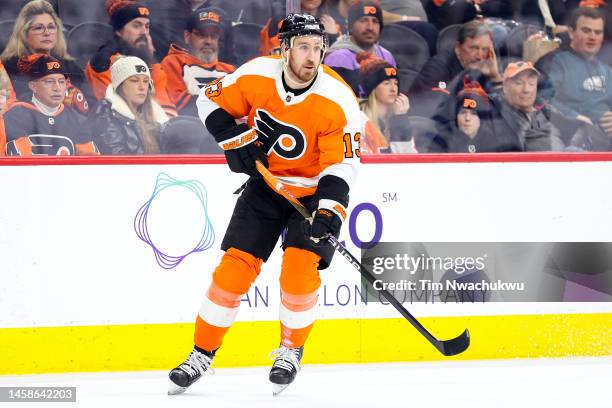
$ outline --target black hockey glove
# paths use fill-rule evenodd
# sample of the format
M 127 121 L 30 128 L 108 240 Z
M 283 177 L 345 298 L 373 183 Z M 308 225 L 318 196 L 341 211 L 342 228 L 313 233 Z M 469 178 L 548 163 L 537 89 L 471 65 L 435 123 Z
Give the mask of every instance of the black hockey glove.
M 305 228 L 305 234 L 317 245 L 324 244 L 327 240 L 326 238 L 330 235 L 338 236 L 343 222 L 346 217 L 346 207 L 348 204 L 348 185 L 339 177 L 326 175 L 320 179 L 315 198 L 318 198 L 318 207 L 313 213 L 312 223 L 306 221 Z
M 342 225 L 342 219 L 329 209 L 319 208 L 313 214 L 312 225 L 307 220 L 305 227 L 307 236 L 313 241 L 315 245 L 323 245 L 327 240 L 328 235 L 338 236 Z
M 258 136 L 255 129 L 249 129 L 246 124 L 241 124 L 216 135 L 215 138 L 219 145 L 224 151 L 227 162 L 232 171 L 238 173 L 244 173 L 248 175 L 257 177 L 260 176 L 255 165 L 255 161 L 259 159 L 267 168 L 268 164 L 267 156 L 259 146 Z

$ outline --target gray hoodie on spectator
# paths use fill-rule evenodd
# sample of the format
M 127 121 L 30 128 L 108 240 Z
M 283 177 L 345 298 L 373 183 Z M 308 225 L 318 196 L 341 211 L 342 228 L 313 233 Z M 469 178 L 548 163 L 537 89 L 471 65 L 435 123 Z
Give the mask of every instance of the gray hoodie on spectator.
M 537 65 L 547 74 L 554 91 L 554 96 L 543 94 L 544 97 L 551 96 L 551 104 L 567 117 L 574 119 L 579 115 L 585 115 L 595 122 L 599 120 L 604 113 L 612 109 L 612 68 L 596 59 L 588 60 L 572 51 L 563 51 L 554 54 Z

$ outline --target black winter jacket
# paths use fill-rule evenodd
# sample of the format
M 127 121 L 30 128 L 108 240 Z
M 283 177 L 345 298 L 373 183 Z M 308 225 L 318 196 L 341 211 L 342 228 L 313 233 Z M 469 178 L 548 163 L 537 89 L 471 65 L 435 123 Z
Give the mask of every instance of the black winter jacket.
M 102 100 L 93 111 L 89 114 L 89 122 L 94 139 L 100 151 L 104 155 L 136 155 L 145 153 L 144 142 L 143 136 L 135 120 L 131 119 L 112 109 L 110 101 Z

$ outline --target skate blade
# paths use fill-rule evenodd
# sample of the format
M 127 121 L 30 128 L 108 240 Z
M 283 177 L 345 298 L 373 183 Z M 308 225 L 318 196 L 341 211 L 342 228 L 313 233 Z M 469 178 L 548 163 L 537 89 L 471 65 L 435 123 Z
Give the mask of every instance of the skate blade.
M 274 384 L 274 383 L 272 384 L 273 388 L 273 396 L 277 396 L 285 389 L 290 385 L 288 384 Z
M 168 390 L 168 395 L 176 395 L 184 393 L 186 391 L 187 387 L 185 387 L 179 386 L 171 382 L 171 383 Z

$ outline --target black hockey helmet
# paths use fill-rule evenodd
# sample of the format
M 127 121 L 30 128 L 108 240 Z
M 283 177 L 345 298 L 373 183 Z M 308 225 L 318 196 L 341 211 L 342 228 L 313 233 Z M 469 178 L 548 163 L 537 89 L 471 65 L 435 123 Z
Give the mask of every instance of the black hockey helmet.
M 283 19 L 279 32 L 279 40 L 281 43 L 285 42 L 291 47 L 291 39 L 296 36 L 317 35 L 321 36 L 323 38 L 324 48 L 327 48 L 328 42 L 326 33 L 323 25 L 318 18 L 306 13 L 291 13 Z

